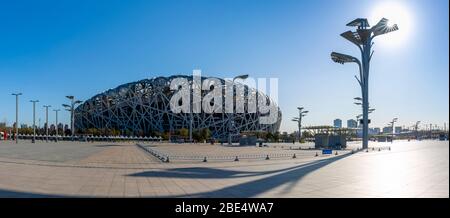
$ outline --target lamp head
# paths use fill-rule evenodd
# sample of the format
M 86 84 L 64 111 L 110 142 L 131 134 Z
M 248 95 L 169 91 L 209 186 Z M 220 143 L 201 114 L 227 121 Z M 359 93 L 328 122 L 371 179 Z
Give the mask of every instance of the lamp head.
M 373 33 L 373 37 L 395 31 L 399 29 L 397 25 L 397 24 L 390 25 L 389 22 L 389 20 L 385 18 L 382 18 L 376 25 L 371 28 L 371 30 Z
M 354 62 L 358 62 L 358 61 L 355 57 L 348 55 L 343 54 L 335 52 L 332 52 L 331 54 L 331 58 L 334 62 L 342 64 L 347 63 Z
M 248 78 L 250 76 L 247 74 L 243 74 L 245 75 L 241 75 L 234 77 L 233 81 L 237 79 L 241 79 L 244 80 Z

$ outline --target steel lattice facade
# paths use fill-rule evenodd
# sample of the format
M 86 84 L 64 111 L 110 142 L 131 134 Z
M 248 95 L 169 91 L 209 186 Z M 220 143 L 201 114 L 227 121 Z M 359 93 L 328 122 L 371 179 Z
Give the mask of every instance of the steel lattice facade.
M 75 111 L 75 126 L 77 130 L 82 131 L 90 128 L 103 129 L 115 129 L 124 132 L 132 132 L 133 135 L 150 135 L 154 132 L 172 132 L 175 130 L 183 128 L 190 129 L 191 113 L 172 113 L 170 106 L 170 100 L 175 91 L 170 90 L 170 84 L 173 78 L 185 77 L 192 86 L 192 77 L 184 76 L 172 76 L 170 77 L 158 77 L 125 84 L 106 91 L 93 97 L 77 107 Z M 193 130 L 206 128 L 210 129 L 211 133 L 214 138 L 224 138 L 228 135 L 230 124 L 232 124 L 231 132 L 235 134 L 248 131 L 264 131 L 273 133 L 279 130 L 281 119 L 281 112 L 278 107 L 278 117 L 276 122 L 272 124 L 260 124 L 259 119 L 260 113 L 192 113 L 192 124 Z M 246 94 L 250 90 L 254 90 L 245 86 Z M 201 77 L 202 81 L 207 77 Z M 201 96 L 205 96 L 204 91 Z M 220 81 L 225 82 L 221 78 Z M 226 101 L 222 101 L 224 105 Z

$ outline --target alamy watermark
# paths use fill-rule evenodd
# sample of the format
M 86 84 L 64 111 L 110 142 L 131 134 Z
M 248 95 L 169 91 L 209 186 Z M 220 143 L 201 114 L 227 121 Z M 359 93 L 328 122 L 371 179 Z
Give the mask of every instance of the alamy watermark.
M 278 99 L 278 78 L 256 78 L 248 77 L 244 79 L 236 78 L 225 78 L 223 81 L 217 78 L 211 77 L 202 79 L 201 74 L 201 70 L 193 70 L 192 83 L 185 77 L 178 77 L 171 80 L 170 89 L 175 92 L 170 101 L 170 106 L 173 113 L 253 113 L 260 112 L 259 120 L 260 124 L 273 124 L 277 122 L 279 113 L 278 105 L 276 103 Z

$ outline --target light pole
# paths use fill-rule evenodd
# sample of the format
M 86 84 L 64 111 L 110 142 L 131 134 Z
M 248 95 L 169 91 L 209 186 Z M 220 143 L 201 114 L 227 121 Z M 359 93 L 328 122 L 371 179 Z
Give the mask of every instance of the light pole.
M 392 130 L 392 138 L 391 143 L 392 143 L 394 138 L 395 132 L 394 125 L 396 121 L 397 123 L 398 118 L 392 118 L 394 119 L 390 122 Z
M 33 134 L 32 143 L 35 143 L 36 130 L 35 117 L 35 105 L 38 101 L 39 103 L 39 100 L 31 100 L 29 101 L 33 103 Z
M 55 121 L 55 140 L 57 143 L 58 139 L 58 111 L 59 113 L 60 109 L 55 109 L 52 111 L 55 111 L 55 116 L 56 114 Z
M 193 125 L 193 114 L 192 107 L 190 107 L 191 109 L 190 108 L 190 113 L 189 128 L 189 142 L 192 143 L 193 141 L 192 137 Z
M 235 111 L 234 110 L 234 106 L 233 107 L 233 111 L 231 115 L 230 116 L 228 124 L 228 144 L 231 145 L 232 145 L 232 122 L 234 122 L 234 115 Z M 250 76 L 247 74 L 243 74 L 245 75 L 240 75 L 233 78 L 231 86 L 232 86 L 232 96 L 234 100 L 234 84 L 234 83 L 236 79 L 240 79 L 244 80 L 248 78 Z M 234 105 L 234 101 L 233 102 Z
M 416 141 L 418 138 L 419 132 L 418 134 L 419 125 L 421 121 L 417 121 L 414 126 L 415 133 L 416 137 Z
M 76 101 L 74 96 L 66 96 L 71 102 L 71 104 L 69 105 L 65 104 L 61 105 L 66 108 L 66 110 L 70 112 L 71 114 L 71 135 L 72 141 L 74 140 L 74 136 L 75 132 L 74 127 L 74 109 L 77 103 L 78 104 L 82 102 L 83 101 L 77 100 Z
M 430 122 L 430 139 L 432 139 L 432 130 L 433 132 L 432 124 Z
M 306 114 L 310 111 L 303 111 L 304 108 L 302 107 L 297 107 L 297 108 L 299 112 L 299 117 L 295 117 L 291 120 L 298 123 L 298 139 L 300 144 L 301 142 L 301 137 L 302 137 L 301 133 L 301 129 L 302 125 L 301 126 L 302 118 L 302 117 L 306 116 Z
M 373 53 L 371 49 L 373 45 L 373 40 L 376 36 L 385 34 L 399 29 L 396 24 L 392 25 L 388 25 L 388 19 L 384 18 L 379 21 L 376 25 L 371 28 L 366 18 L 358 18 L 347 24 L 347 26 L 353 27 L 357 27 L 357 31 L 346 31 L 340 35 L 358 47 L 361 53 L 361 61 L 354 57 L 340 53 L 332 52 L 331 57 L 334 62 L 342 64 L 347 63 L 356 63 L 359 67 L 359 78 L 355 76 L 361 88 L 362 95 L 363 119 L 363 150 L 368 148 L 368 124 L 369 97 L 368 93 L 369 89 L 369 73 L 370 63 Z
M 48 128 L 49 130 L 48 123 L 48 108 L 52 106 L 49 105 L 44 105 L 43 107 L 47 108 L 46 109 L 46 126 L 45 124 L 46 132 L 46 142 L 48 142 Z
M 354 103 L 354 104 L 359 106 L 363 106 L 362 99 L 361 97 L 356 97 L 353 99 L 357 101 L 355 102 Z M 356 117 L 358 125 L 360 122 L 359 118 L 363 116 L 363 114 L 361 114 Z M 370 105 L 369 108 L 368 112 L 369 114 L 373 112 L 374 111 L 376 110 L 374 108 L 370 108 Z
M 18 124 L 19 126 L 18 121 L 18 109 L 19 105 L 18 103 L 20 94 L 21 95 L 23 94 L 21 93 L 12 93 L 12 96 L 13 94 L 16 98 L 16 118 L 15 133 L 15 140 L 17 145 L 18 141 Z
M 357 126 L 358 127 L 360 123 L 360 119 L 362 116 L 362 114 L 360 114 L 356 116 Z

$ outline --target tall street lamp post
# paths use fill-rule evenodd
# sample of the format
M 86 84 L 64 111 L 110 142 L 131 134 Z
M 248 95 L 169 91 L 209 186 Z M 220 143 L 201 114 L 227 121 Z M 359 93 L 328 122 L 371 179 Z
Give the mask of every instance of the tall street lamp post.
M 55 109 L 52 111 L 55 111 L 55 116 L 56 114 L 55 121 L 55 140 L 57 143 L 58 139 L 58 111 L 59 113 L 60 109 Z
M 65 104 L 61 105 L 66 108 L 66 110 L 70 112 L 71 114 L 71 134 L 72 142 L 74 139 L 75 130 L 74 127 L 74 109 L 76 105 L 82 102 L 83 101 L 77 100 L 76 101 L 74 96 L 66 96 L 71 102 L 71 104 L 69 105 Z
M 302 119 L 302 117 L 306 116 L 306 114 L 310 111 L 303 111 L 304 108 L 302 107 L 297 107 L 297 108 L 299 112 L 299 117 L 295 117 L 291 120 L 298 123 L 298 137 L 299 143 L 301 143 L 301 139 L 302 135 L 301 136 L 301 131 L 302 123 L 301 125 Z
M 384 18 L 379 21 L 376 25 L 371 28 L 366 18 L 358 18 L 347 24 L 347 26 L 356 27 L 357 31 L 348 31 L 341 34 L 341 36 L 351 42 L 359 48 L 361 55 L 361 61 L 358 59 L 349 55 L 333 52 L 331 54 L 331 58 L 334 62 L 342 64 L 347 63 L 356 63 L 359 67 L 359 79 L 356 75 L 355 77 L 361 88 L 362 96 L 363 118 L 363 149 L 368 149 L 368 129 L 369 99 L 369 73 L 370 63 L 373 53 L 372 48 L 373 44 L 373 39 L 377 36 L 398 30 L 398 26 L 396 24 L 392 25 L 388 25 L 388 19 Z
M 17 145 L 18 141 L 18 124 L 19 126 L 18 121 L 18 109 L 19 105 L 18 103 L 20 94 L 21 95 L 23 94 L 21 93 L 12 93 L 16 98 L 16 116 L 15 131 L 15 140 Z
M 47 108 L 46 109 L 46 124 L 45 122 L 46 126 L 45 124 L 46 132 L 46 142 L 48 142 L 48 131 L 49 127 L 48 120 L 48 108 L 52 106 L 49 105 L 44 105 L 43 107 Z
M 33 134 L 32 143 L 35 143 L 36 131 L 35 116 L 35 106 L 37 102 L 40 102 L 37 100 L 31 100 L 29 101 L 33 103 Z
M 419 133 L 418 135 L 418 133 L 419 125 L 421 121 L 417 121 L 414 126 L 415 136 L 416 134 L 416 141 L 418 138 Z
M 231 113 L 229 117 L 228 128 L 228 144 L 231 145 L 232 145 L 232 126 L 233 126 L 232 122 L 234 122 L 234 113 L 237 113 L 234 110 L 234 106 L 233 106 L 233 110 L 232 115 Z M 245 75 L 240 75 L 233 78 L 231 86 L 232 86 L 232 96 L 234 100 L 234 98 L 234 84 L 236 79 L 240 79 L 244 80 L 248 78 L 250 76 L 247 74 L 243 74 Z M 233 100 L 233 104 L 234 104 L 234 102 Z
M 391 144 L 393 141 L 395 133 L 395 129 L 394 128 L 395 122 L 399 121 L 398 120 L 398 118 L 392 118 L 394 119 L 390 122 L 392 130 L 392 137 Z

